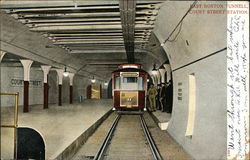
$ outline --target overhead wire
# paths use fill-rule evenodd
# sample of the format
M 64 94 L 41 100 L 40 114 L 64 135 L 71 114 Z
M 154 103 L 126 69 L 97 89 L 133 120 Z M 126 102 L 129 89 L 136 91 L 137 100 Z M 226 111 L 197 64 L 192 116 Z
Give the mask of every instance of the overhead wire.
M 174 38 L 171 40 L 170 39 L 166 41 L 171 42 L 175 42 L 177 38 L 181 31 L 183 22 L 183 20 L 180 25 L 178 26 L 180 26 L 178 31 Z
M 170 34 L 166 40 L 163 40 L 165 41 L 161 44 L 165 44 L 167 42 L 174 42 L 178 36 L 181 30 L 182 24 L 184 19 L 192 9 L 192 7 L 193 9 L 195 5 L 198 1 L 199 0 L 195 0 L 189 8 L 188 10 L 178 23 L 171 33 Z M 180 26 L 179 30 L 174 39 L 172 40 L 170 40 L 171 37 L 176 30 L 176 29 Z

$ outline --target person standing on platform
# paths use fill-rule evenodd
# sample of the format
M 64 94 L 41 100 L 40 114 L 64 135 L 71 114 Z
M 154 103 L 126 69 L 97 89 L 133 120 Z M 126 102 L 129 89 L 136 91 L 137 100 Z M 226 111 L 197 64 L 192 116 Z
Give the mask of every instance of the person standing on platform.
M 160 94 L 161 86 L 159 83 L 157 86 L 157 91 L 156 102 L 156 106 L 157 110 L 161 110 Z
M 156 111 L 156 100 L 157 92 L 156 88 L 152 85 L 151 85 L 148 91 L 148 96 L 150 104 L 151 110 L 152 111 Z
M 164 85 L 163 83 L 160 91 L 160 100 L 161 104 L 160 102 L 161 106 L 161 110 L 163 113 L 166 109 L 166 94 L 165 89 L 166 91 L 165 87 L 165 83 Z
M 172 105 L 173 101 L 173 88 L 172 81 L 171 79 L 167 85 L 166 90 L 166 112 L 168 113 L 172 113 L 172 107 L 173 103 Z

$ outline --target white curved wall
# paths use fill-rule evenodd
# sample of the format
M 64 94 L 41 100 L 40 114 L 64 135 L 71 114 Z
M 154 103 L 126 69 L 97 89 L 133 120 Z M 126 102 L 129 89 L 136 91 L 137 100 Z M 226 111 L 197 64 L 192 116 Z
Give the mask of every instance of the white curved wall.
M 227 122 L 226 117 L 226 106 L 227 102 L 226 95 L 226 50 L 221 51 L 213 55 L 207 56 L 226 47 L 227 39 L 226 26 L 227 28 L 227 16 L 224 14 L 219 15 L 197 14 L 188 14 L 183 21 L 181 31 L 175 42 L 168 42 L 163 46 L 168 56 L 173 72 L 174 97 L 172 118 L 169 123 L 168 131 L 175 140 L 189 153 L 197 160 L 213 160 L 226 159 L 226 150 L 227 134 L 226 126 Z M 173 30 L 193 2 L 191 1 L 178 1 L 172 2 L 168 1 L 163 4 L 160 10 L 154 31 L 160 42 L 163 42 Z M 196 109 L 195 114 L 194 129 L 192 138 L 189 137 L 185 137 L 188 117 L 188 75 L 193 73 L 195 74 L 196 82 Z M 178 100 L 178 89 L 182 89 L 182 100 Z M 226 4 L 226 2 L 209 2 L 199 1 L 198 4 L 211 3 L 219 3 Z M 185 44 L 188 39 L 189 45 Z M 178 83 L 182 83 L 182 85 L 178 85 Z M 172 35 L 174 36 L 177 32 Z M 192 62 L 192 64 L 187 65 Z

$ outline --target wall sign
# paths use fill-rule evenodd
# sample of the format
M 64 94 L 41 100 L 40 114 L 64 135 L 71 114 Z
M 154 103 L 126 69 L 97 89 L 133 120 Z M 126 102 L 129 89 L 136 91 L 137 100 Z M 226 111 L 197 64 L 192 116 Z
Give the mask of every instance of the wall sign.
M 24 84 L 24 80 L 23 80 L 20 78 L 12 78 L 10 81 L 11 87 L 22 87 Z M 32 89 L 32 87 L 35 88 L 39 88 L 43 86 L 42 80 L 31 80 L 29 81 L 29 85 Z
M 182 88 L 179 88 L 182 86 L 182 82 L 178 82 L 178 95 L 177 99 L 180 100 L 182 100 Z

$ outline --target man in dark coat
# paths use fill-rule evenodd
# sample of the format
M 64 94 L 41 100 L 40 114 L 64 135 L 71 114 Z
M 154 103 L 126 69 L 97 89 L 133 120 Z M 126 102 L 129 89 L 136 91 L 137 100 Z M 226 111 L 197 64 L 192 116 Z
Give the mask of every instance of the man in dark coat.
M 160 91 L 160 100 L 161 104 L 160 102 L 161 106 L 161 110 L 162 112 L 166 112 L 166 88 L 164 83 L 163 83 L 161 88 Z
M 169 81 L 168 85 L 167 83 L 166 92 L 166 112 L 168 113 L 172 113 L 172 107 L 173 103 L 172 105 L 173 101 L 173 86 L 172 81 Z

